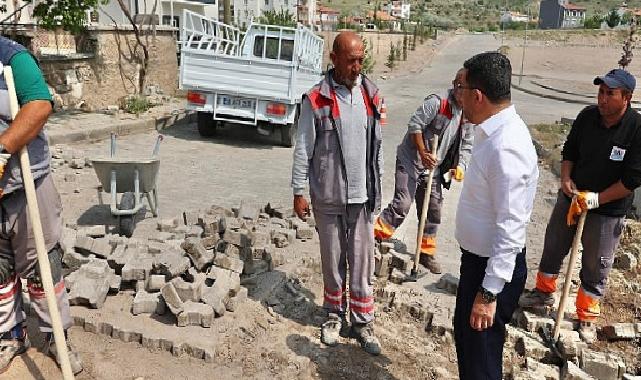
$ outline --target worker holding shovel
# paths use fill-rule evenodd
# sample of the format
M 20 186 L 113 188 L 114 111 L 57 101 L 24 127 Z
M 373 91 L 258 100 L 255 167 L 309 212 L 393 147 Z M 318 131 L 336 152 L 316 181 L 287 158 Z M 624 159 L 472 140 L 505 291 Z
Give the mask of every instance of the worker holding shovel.
M 572 244 L 576 228 L 576 217 L 588 210 L 581 241 L 583 246 L 580 276 L 581 284 L 576 301 L 576 312 L 580 323 L 579 334 L 584 341 L 591 343 L 596 339 L 596 328 L 594 324 L 600 313 L 599 299 L 603 296 L 607 279 L 614 260 L 614 253 L 624 226 L 625 216 L 631 208 L 635 189 L 641 185 L 641 115 L 629 106 L 637 80 L 629 73 L 621 69 L 614 69 L 603 76 L 595 78 L 593 83 L 598 86 L 598 105 L 588 107 L 581 111 L 573 124 L 562 151 L 561 184 L 556 203 L 547 226 L 543 252 L 537 276 L 535 289 L 521 297 L 520 303 L 521 307 L 552 306 L 561 265 Z
M 435 258 L 436 248 L 436 233 L 441 220 L 441 208 L 443 200 L 443 187 L 449 189 L 452 178 L 461 182 L 470 155 L 474 131 L 473 125 L 465 122 L 460 105 L 458 86 L 461 73 L 459 70 L 453 82 L 453 87 L 445 96 L 429 95 L 411 117 L 408 123 L 408 130 L 403 140 L 397 149 L 394 197 L 391 202 L 381 213 L 375 222 L 374 231 L 376 239 L 380 241 L 390 239 L 397 228 L 402 224 L 408 213 L 414 197 L 416 199 L 417 213 L 420 219 L 423 207 L 428 207 L 420 244 L 420 263 L 433 273 L 437 274 L 441 273 L 441 267 Z M 424 204 L 428 171 L 433 171 L 429 201 Z M 436 135 L 440 139 L 436 151 L 432 150 L 429 143 Z
M 21 278 L 26 279 L 32 306 L 38 318 L 40 330 L 45 334 L 45 353 L 52 355 L 59 365 L 63 362 L 63 373 L 70 366 L 74 374 L 83 370 L 78 355 L 70 351 L 69 360 L 60 359 L 54 344 L 53 330 L 57 328 L 59 320 L 57 313 L 50 313 L 43 285 L 46 279 L 41 274 L 42 263 L 39 263 L 37 249 L 42 239 L 47 252 L 55 290 L 55 300 L 61 316 L 62 326 L 65 330 L 72 325 L 68 300 L 62 276 L 62 251 L 60 244 L 62 230 L 61 201 L 52 179 L 50 167 L 50 152 L 43 128 L 52 110 L 51 96 L 40 69 L 31 54 L 23 46 L 0 36 L 0 66 L 10 66 L 13 72 L 12 76 L 0 75 L 0 372 L 7 370 L 13 358 L 25 352 L 30 345 L 26 332 L 22 295 Z M 27 182 L 32 176 L 35 181 L 35 197 L 40 207 L 39 213 L 27 200 L 32 194 Z M 28 166 L 27 161 L 31 166 L 30 176 L 20 169 Z M 38 223 L 43 228 L 35 227 L 34 214 L 39 214 Z M 55 334 L 65 336 L 60 328 Z M 18 112 L 15 96 L 21 107 Z M 10 106 L 10 99 L 14 100 L 15 106 Z M 28 155 L 30 160 L 20 160 Z

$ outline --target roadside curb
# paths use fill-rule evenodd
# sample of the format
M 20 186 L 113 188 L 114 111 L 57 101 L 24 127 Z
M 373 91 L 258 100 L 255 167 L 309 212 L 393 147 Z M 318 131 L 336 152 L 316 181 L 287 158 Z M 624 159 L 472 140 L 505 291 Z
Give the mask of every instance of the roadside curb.
M 121 136 L 126 135 L 146 132 L 154 130 L 161 131 L 173 125 L 180 125 L 195 122 L 196 118 L 194 111 L 181 110 L 181 111 L 152 118 L 144 118 L 133 120 L 119 120 L 107 125 L 93 126 L 81 131 L 59 131 L 47 132 L 48 141 L 50 145 L 67 144 L 82 142 L 102 140 L 110 137 L 111 132 Z
M 564 97 L 548 94 L 544 94 L 519 86 L 515 84 L 511 84 L 512 88 L 516 89 L 527 94 L 543 98 L 560 101 L 568 103 L 586 105 L 593 105 L 594 101 L 591 102 L 587 101 L 578 100 L 570 99 Z

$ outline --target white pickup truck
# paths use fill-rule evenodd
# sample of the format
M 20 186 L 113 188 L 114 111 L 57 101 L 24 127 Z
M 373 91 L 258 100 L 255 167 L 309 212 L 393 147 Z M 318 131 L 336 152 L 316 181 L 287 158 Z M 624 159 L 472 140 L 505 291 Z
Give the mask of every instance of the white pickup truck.
M 251 23 L 245 32 L 233 27 L 185 9 L 181 31 L 181 59 L 179 81 L 181 89 L 187 90 L 188 108 L 198 112 L 197 126 L 201 136 L 214 136 L 219 122 L 226 122 L 256 126 L 259 133 L 270 134 L 276 130 L 280 131 L 282 145 L 290 147 L 294 144 L 298 116 L 302 95 L 320 80 L 324 40 L 300 24 L 296 27 L 286 27 Z

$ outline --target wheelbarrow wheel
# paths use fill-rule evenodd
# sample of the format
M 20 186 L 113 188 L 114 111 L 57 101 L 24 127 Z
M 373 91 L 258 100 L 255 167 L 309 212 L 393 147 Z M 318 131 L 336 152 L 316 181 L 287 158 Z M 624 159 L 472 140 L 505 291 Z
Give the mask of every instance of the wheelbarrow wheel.
M 121 236 L 132 237 L 135 226 L 135 215 L 121 215 L 119 218 L 119 233 Z M 121 201 L 118 207 L 120 210 L 133 209 L 135 204 L 135 194 L 131 192 L 127 192 L 122 195 Z

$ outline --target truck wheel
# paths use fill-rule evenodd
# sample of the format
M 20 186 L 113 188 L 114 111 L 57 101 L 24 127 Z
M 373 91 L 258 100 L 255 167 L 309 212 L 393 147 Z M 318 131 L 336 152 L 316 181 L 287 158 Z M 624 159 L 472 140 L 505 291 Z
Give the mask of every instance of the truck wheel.
M 119 234 L 122 236 L 131 237 L 133 234 L 135 226 L 135 215 L 120 215 L 119 218 Z M 120 204 L 118 205 L 118 209 L 122 210 L 129 209 L 133 209 L 135 205 L 135 194 L 131 192 L 127 192 L 122 195 Z
M 213 119 L 212 114 L 207 112 L 197 112 L 197 123 L 198 131 L 201 137 L 212 137 L 216 135 L 217 129 L 217 121 Z
M 296 130 L 296 124 L 289 124 L 285 125 L 282 125 L 280 130 L 281 134 L 281 145 L 288 148 L 294 146 L 295 142 Z
M 290 124 L 282 125 L 280 130 L 281 134 L 281 144 L 285 147 L 293 147 L 295 143 L 297 131 L 298 122 L 299 114 L 299 108 L 297 106 L 294 121 L 294 123 Z

